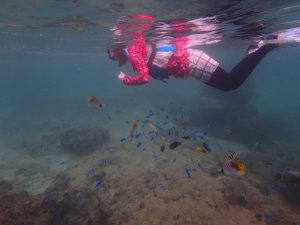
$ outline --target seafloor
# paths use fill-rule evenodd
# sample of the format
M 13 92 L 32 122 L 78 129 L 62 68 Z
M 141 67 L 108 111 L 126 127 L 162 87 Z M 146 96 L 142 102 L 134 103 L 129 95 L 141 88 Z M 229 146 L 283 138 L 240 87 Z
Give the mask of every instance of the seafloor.
M 259 142 L 249 143 L 238 143 L 231 136 L 239 137 L 235 133 L 235 126 L 219 128 L 222 132 L 209 133 L 214 131 L 208 123 L 198 126 L 193 114 L 206 116 L 204 112 L 186 111 L 184 107 L 173 104 L 151 108 L 147 110 L 136 110 L 137 117 L 128 120 L 120 111 L 114 109 L 108 113 L 103 126 L 91 117 L 86 119 L 84 125 L 76 122 L 45 122 L 39 134 L 34 138 L 28 129 L 26 132 L 11 128 L 7 130 L 6 145 L 1 148 L 1 176 L 3 180 L 0 184 L 0 225 L 28 224 L 59 225 L 118 224 L 147 225 L 154 224 L 169 225 L 230 225 L 236 224 L 247 225 L 262 224 L 293 225 L 300 222 L 299 188 L 273 181 L 274 173 L 294 166 L 299 159 L 292 149 L 276 140 L 263 142 L 263 137 Z M 242 160 L 247 164 L 247 174 L 243 176 L 226 176 L 217 172 L 226 153 L 240 150 Z M 156 137 L 147 126 L 142 122 L 145 118 L 161 126 L 160 134 Z M 128 139 L 130 128 L 135 119 L 141 119 L 141 123 L 136 134 L 141 134 Z M 195 151 L 195 147 L 206 140 L 212 151 L 206 154 Z M 183 144 L 172 150 L 167 146 L 175 138 Z M 209 100 L 202 100 L 212 107 L 201 110 L 222 109 L 218 104 L 208 104 Z M 186 127 L 181 127 L 179 121 L 191 121 Z M 282 147 L 290 158 L 282 157 Z M 176 132 L 169 132 L 169 127 L 176 127 Z M 160 149 L 163 142 L 166 149 Z M 183 135 L 191 138 L 182 139 Z

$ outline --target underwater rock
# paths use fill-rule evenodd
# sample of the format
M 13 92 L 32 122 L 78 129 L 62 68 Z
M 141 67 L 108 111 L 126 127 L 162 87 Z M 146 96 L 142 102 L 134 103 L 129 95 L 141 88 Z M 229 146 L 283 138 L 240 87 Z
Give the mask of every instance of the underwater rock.
M 81 127 L 79 128 L 72 128 L 62 133 L 59 138 L 62 149 L 65 152 L 74 155 L 82 155 L 90 153 L 94 151 L 96 146 L 100 146 L 106 143 L 109 138 L 109 133 L 106 129 L 98 127 Z
M 103 209 L 103 205 L 97 196 L 96 192 L 89 191 L 85 189 L 69 189 L 63 192 L 56 189 L 49 190 L 43 194 L 32 196 L 28 195 L 28 193 L 24 191 L 19 192 L 13 191 L 12 187 L 8 182 L 0 181 L 0 224 L 10 225 L 23 224 L 32 225 L 36 224 L 51 225 L 88 225 L 99 224 L 103 225 L 108 224 L 107 220 L 108 216 Z

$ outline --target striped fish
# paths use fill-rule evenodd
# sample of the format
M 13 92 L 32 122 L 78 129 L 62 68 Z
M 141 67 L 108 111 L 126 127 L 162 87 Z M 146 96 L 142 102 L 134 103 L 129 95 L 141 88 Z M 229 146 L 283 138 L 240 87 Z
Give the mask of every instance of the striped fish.
M 242 153 L 238 152 L 231 152 L 227 154 L 221 168 L 219 170 L 221 173 L 229 175 L 237 175 L 242 176 L 240 175 L 245 175 L 246 171 L 246 167 L 245 163 L 239 160 L 239 155 Z

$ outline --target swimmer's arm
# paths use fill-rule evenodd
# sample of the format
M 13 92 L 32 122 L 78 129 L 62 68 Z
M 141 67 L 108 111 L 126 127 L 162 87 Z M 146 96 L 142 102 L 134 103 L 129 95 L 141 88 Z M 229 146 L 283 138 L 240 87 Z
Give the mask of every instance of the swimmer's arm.
M 140 85 L 148 83 L 150 79 L 149 71 L 147 63 L 144 58 L 143 54 L 139 53 L 141 52 L 137 50 L 138 51 L 130 51 L 129 54 L 129 60 L 135 69 L 137 73 L 135 76 L 129 76 L 125 74 L 124 75 L 122 79 L 123 83 L 126 85 Z

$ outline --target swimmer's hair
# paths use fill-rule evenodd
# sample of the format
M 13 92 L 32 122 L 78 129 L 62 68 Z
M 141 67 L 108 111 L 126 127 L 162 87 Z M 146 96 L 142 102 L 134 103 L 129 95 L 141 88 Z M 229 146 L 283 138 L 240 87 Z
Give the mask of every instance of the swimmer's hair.
M 123 44 L 116 44 L 114 45 L 109 48 L 108 47 L 107 53 L 109 58 L 113 60 L 117 60 L 119 61 L 121 65 L 125 64 L 127 60 L 123 53 L 121 52 L 125 49 L 125 45 Z

